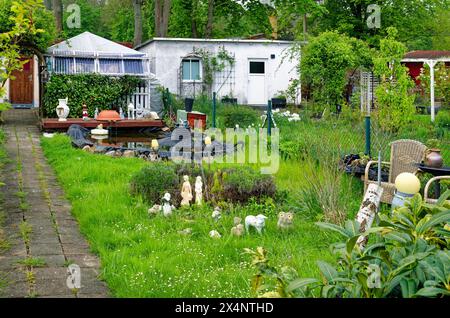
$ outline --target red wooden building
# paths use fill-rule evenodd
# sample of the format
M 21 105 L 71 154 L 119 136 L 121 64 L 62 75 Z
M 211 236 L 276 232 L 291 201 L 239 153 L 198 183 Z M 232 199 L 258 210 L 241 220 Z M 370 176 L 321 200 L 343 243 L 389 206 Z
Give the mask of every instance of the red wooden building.
M 417 78 L 421 73 L 421 69 L 424 68 L 424 64 L 428 61 L 445 62 L 446 66 L 450 68 L 450 51 L 431 51 L 425 50 L 427 51 L 421 50 L 423 51 L 414 51 L 407 53 L 402 61 L 409 69 L 409 73 L 418 86 L 420 82 Z

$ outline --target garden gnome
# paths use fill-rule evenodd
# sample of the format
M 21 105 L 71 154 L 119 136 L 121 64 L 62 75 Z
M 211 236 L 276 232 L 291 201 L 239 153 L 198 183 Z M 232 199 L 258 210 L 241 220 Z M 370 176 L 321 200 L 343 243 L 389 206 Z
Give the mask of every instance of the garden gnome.
M 168 217 L 172 215 L 172 211 L 176 208 L 174 206 L 170 204 L 171 197 L 170 193 L 165 193 L 165 194 L 163 198 L 163 207 L 162 205 L 163 215 L 166 217 Z
M 189 176 L 185 175 L 183 178 L 184 180 L 184 182 L 182 186 L 181 193 L 182 198 L 181 205 L 183 206 L 190 205 L 190 201 L 191 201 L 193 197 L 192 193 L 192 189 L 191 185 L 189 181 Z
M 197 176 L 195 184 L 195 192 L 196 196 L 195 200 L 197 205 L 201 205 L 202 203 L 203 194 L 202 191 L 203 184 L 202 181 L 201 176 Z

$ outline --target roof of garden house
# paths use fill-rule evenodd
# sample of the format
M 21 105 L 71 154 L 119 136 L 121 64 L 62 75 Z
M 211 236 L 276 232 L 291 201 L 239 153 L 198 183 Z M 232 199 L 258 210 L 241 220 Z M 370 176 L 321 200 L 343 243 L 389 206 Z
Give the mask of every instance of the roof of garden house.
M 76 36 L 54 45 L 47 49 L 47 53 L 51 55 L 61 55 L 84 56 L 120 57 L 143 57 L 146 55 L 142 53 L 125 46 L 101 37 L 86 31 Z
M 249 43 L 282 44 L 288 44 L 290 45 L 294 43 L 293 41 L 278 40 L 266 39 L 246 39 L 238 38 L 216 39 L 192 38 L 153 38 L 135 47 L 134 49 L 137 50 L 153 42 L 192 42 L 215 43 Z
M 418 61 L 433 60 L 446 61 L 450 61 L 450 51 L 441 51 L 423 50 L 420 50 L 416 51 L 412 51 L 407 53 L 404 57 L 403 61 Z

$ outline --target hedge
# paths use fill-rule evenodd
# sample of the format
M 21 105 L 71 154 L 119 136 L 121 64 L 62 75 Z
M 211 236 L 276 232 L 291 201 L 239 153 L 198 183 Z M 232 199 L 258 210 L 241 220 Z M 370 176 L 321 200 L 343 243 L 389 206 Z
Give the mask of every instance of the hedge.
M 50 81 L 46 84 L 43 97 L 44 116 L 49 117 L 57 117 L 56 112 L 56 108 L 58 105 L 58 99 L 68 98 L 68 105 L 70 109 L 69 117 L 78 118 L 82 118 L 82 105 L 86 104 L 90 118 L 93 117 L 97 107 L 99 111 L 107 109 L 117 109 L 117 100 L 125 96 L 132 94 L 139 83 L 141 79 L 132 76 L 112 77 L 95 74 L 58 75 L 56 74 L 51 76 Z

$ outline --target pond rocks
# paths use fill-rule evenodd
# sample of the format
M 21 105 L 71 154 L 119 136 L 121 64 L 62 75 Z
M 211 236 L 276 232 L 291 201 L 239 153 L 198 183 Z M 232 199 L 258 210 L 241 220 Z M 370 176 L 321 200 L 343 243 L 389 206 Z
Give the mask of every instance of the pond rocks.
M 209 236 L 212 238 L 217 239 L 221 238 L 221 234 L 217 231 L 215 230 L 213 230 L 209 232 Z
M 179 231 L 178 230 L 178 234 L 186 236 L 188 236 L 192 234 L 192 228 L 186 228 L 186 229 Z
M 122 155 L 124 157 L 128 158 L 135 157 L 135 151 L 131 150 L 125 150 Z

